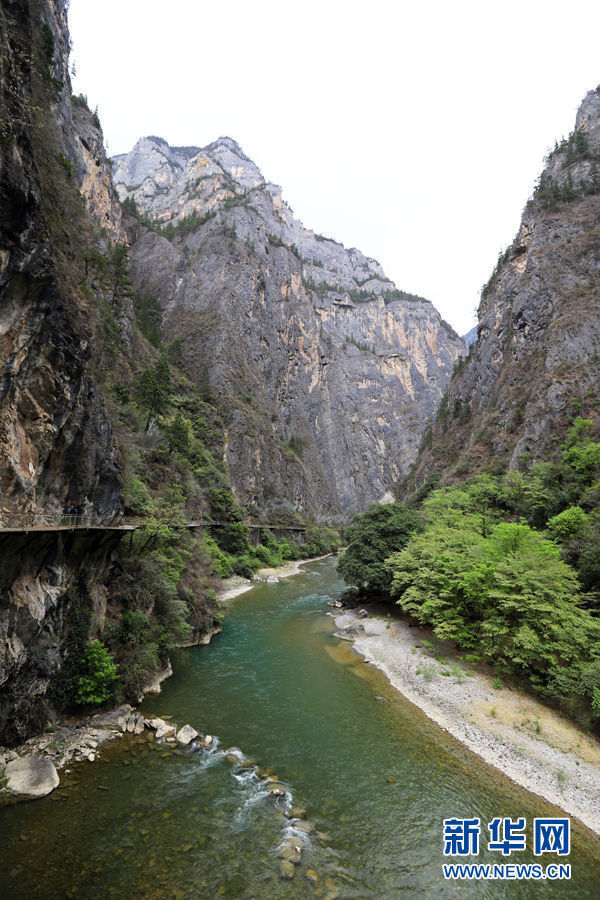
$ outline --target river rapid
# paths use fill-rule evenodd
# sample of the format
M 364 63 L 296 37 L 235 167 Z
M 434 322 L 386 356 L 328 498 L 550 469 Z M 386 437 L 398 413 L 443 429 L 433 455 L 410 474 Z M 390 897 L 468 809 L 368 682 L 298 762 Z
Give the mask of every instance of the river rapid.
M 157 745 L 151 734 L 127 736 L 103 748 L 99 762 L 72 765 L 56 791 L 44 799 L 0 809 L 0 897 L 5 898 L 211 898 L 372 898 L 379 900 L 412 896 L 597 898 L 600 875 L 600 841 L 573 821 L 572 850 L 568 859 L 517 851 L 509 858 L 483 848 L 473 862 L 570 863 L 571 881 L 443 882 L 443 818 L 479 817 L 484 825 L 497 816 L 526 817 L 529 848 L 534 817 L 561 815 L 560 811 L 523 790 L 486 765 L 405 700 L 347 644 L 334 637 L 326 603 L 343 589 L 331 558 L 306 564 L 300 574 L 276 585 L 260 585 L 235 600 L 220 635 L 209 645 L 177 652 L 173 659 L 174 675 L 164 684 L 161 696 L 146 699 L 140 710 L 146 715 L 168 715 L 218 738 L 212 751 Z M 271 771 L 289 794 L 275 803 L 266 796 L 265 783 L 252 768 L 226 758 L 228 748 L 238 748 L 245 759 Z M 280 878 L 277 847 L 288 834 L 302 845 L 302 858 L 291 881 Z M 291 807 L 303 807 L 315 830 L 308 835 L 294 829 Z

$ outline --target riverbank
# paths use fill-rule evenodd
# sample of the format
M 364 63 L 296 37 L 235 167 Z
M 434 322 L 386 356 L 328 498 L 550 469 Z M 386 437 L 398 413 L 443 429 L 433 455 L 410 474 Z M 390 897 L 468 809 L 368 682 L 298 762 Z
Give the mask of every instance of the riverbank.
M 46 785 L 56 787 L 59 782 L 56 772 L 65 769 L 72 762 L 96 761 L 102 745 L 131 732 L 138 734 L 144 730 L 144 719 L 134 708 L 127 705 L 105 713 L 68 717 L 59 720 L 48 726 L 45 732 L 34 736 L 19 746 L 11 749 L 0 747 L 0 804 L 8 798 L 3 788 L 3 774 L 6 770 L 6 766 L 19 760 L 41 760 L 51 765 Z M 260 569 L 252 580 L 239 577 L 229 579 L 217 594 L 218 599 L 223 604 L 260 583 L 264 583 L 271 579 L 275 582 L 299 573 L 302 564 L 325 558 L 321 557 L 292 561 L 281 567 Z M 173 671 L 169 662 L 166 668 L 155 676 L 142 692 L 138 702 L 148 693 L 160 694 L 162 682 L 170 676 Z M 194 644 L 208 644 L 214 632 L 207 634 L 204 640 L 198 640 Z
M 457 656 L 450 645 L 432 640 L 431 632 L 416 627 L 380 606 L 366 606 L 367 616 L 355 609 L 333 614 L 339 637 L 353 642 L 355 650 L 383 672 L 393 686 L 430 718 L 491 765 L 497 768 L 519 785 L 540 796 L 578 819 L 595 833 L 600 834 L 600 743 L 560 715 L 524 693 L 504 686 L 488 675 L 475 671 Z
M 268 582 L 272 579 L 271 583 L 276 583 L 280 579 L 299 574 L 301 565 L 322 560 L 332 555 L 326 554 L 322 556 L 311 558 L 290 561 L 279 567 L 269 567 L 260 569 L 250 580 L 238 575 L 225 580 L 222 588 L 216 592 L 218 601 L 224 604 L 251 589 L 258 583 Z

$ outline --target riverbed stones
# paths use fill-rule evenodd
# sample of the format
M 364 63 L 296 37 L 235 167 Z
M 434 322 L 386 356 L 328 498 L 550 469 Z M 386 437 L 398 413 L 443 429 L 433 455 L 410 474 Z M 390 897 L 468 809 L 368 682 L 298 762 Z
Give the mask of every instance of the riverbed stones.
M 278 855 L 281 859 L 288 860 L 294 864 L 299 864 L 301 860 L 301 846 L 298 842 L 291 838 L 286 838 L 279 847 L 278 851 Z
M 276 784 L 270 784 L 267 788 L 268 795 L 270 799 L 275 800 L 286 796 L 285 790 Z
M 298 820 L 293 822 L 293 827 L 298 831 L 305 834 L 309 834 L 315 831 L 315 826 L 312 822 L 305 820 Z
M 206 735 L 197 742 L 198 746 L 205 748 L 211 747 L 214 741 L 213 735 Z
M 187 746 L 198 736 L 198 732 L 194 728 L 188 724 L 185 724 L 176 734 L 176 738 L 178 743 L 183 746 Z
M 175 726 L 170 725 L 161 718 L 154 718 L 146 721 L 147 726 L 155 730 L 155 736 L 158 741 L 172 735 L 175 731 Z
M 295 872 L 295 868 L 294 864 L 290 861 L 285 859 L 280 862 L 279 872 L 281 877 L 287 880 L 291 880 L 294 876 Z
M 302 819 L 306 818 L 307 812 L 307 808 L 297 805 L 293 805 L 290 811 L 290 818 L 298 818 Z
M 278 584 L 279 582 L 279 578 L 275 575 L 272 574 L 267 577 L 266 582 L 268 584 Z
M 39 797 L 47 795 L 59 785 L 59 777 L 55 767 L 51 760 L 41 756 L 34 755 L 13 760 L 6 765 L 5 774 L 7 781 L 7 788 L 15 795 L 20 795 L 32 797 Z

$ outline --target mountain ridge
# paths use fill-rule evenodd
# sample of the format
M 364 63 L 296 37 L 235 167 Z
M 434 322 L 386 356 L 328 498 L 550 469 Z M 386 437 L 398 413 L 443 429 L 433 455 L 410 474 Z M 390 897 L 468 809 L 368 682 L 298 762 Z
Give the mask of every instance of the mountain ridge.
M 266 508 L 274 502 L 293 505 L 323 517 L 345 517 L 387 494 L 406 473 L 415 455 L 423 426 L 433 416 L 444 386 L 464 345 L 428 300 L 398 289 L 375 259 L 304 227 L 283 199 L 281 188 L 268 181 L 232 138 L 219 138 L 187 160 L 183 169 L 169 163 L 170 150 L 158 153 L 149 138 L 142 138 L 129 153 L 114 159 L 114 181 L 122 203 L 134 203 L 138 218 L 130 223 L 132 277 L 138 290 L 155 295 L 163 311 L 163 339 L 181 343 L 187 371 L 194 380 L 206 380 L 221 399 L 229 435 L 227 463 L 238 499 L 243 506 Z M 261 459 L 261 472 L 256 473 L 256 458 Z
M 550 151 L 531 198 L 524 209 L 518 233 L 499 261 L 482 293 L 478 313 L 477 340 L 470 346 L 468 356 L 459 366 L 447 390 L 431 432 L 427 433 L 409 486 L 421 486 L 433 472 L 453 481 L 490 468 L 526 469 L 532 462 L 550 457 L 565 438 L 575 414 L 591 420 L 597 433 L 599 416 L 596 399 L 600 391 L 600 372 L 597 361 L 600 342 L 600 318 L 598 306 L 600 273 L 598 226 L 600 219 L 600 87 L 587 93 L 576 115 L 574 131 Z

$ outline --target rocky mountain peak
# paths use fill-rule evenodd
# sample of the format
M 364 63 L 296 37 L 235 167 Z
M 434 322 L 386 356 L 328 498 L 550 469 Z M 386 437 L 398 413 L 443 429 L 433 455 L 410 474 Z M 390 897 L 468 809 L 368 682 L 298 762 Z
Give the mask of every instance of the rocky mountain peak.
M 576 130 L 581 130 L 586 133 L 590 142 L 597 146 L 600 146 L 600 85 L 597 88 L 588 92 L 582 102 L 576 116 Z
M 427 300 L 398 289 L 376 260 L 305 227 L 295 216 L 276 185 L 270 184 L 233 138 L 222 137 L 201 149 L 179 169 L 168 163 L 176 149 L 138 142 L 129 154 L 115 158 L 114 179 L 121 199 L 134 197 L 137 207 L 154 221 L 153 231 L 132 233 L 132 271 L 137 288 L 155 295 L 163 308 L 163 333 L 166 341 L 180 340 L 189 374 L 218 394 L 228 433 L 226 463 L 239 500 L 244 506 L 262 508 L 287 503 L 321 517 L 346 516 L 382 496 L 408 469 L 415 456 L 425 422 L 433 416 L 454 363 L 465 347 Z

